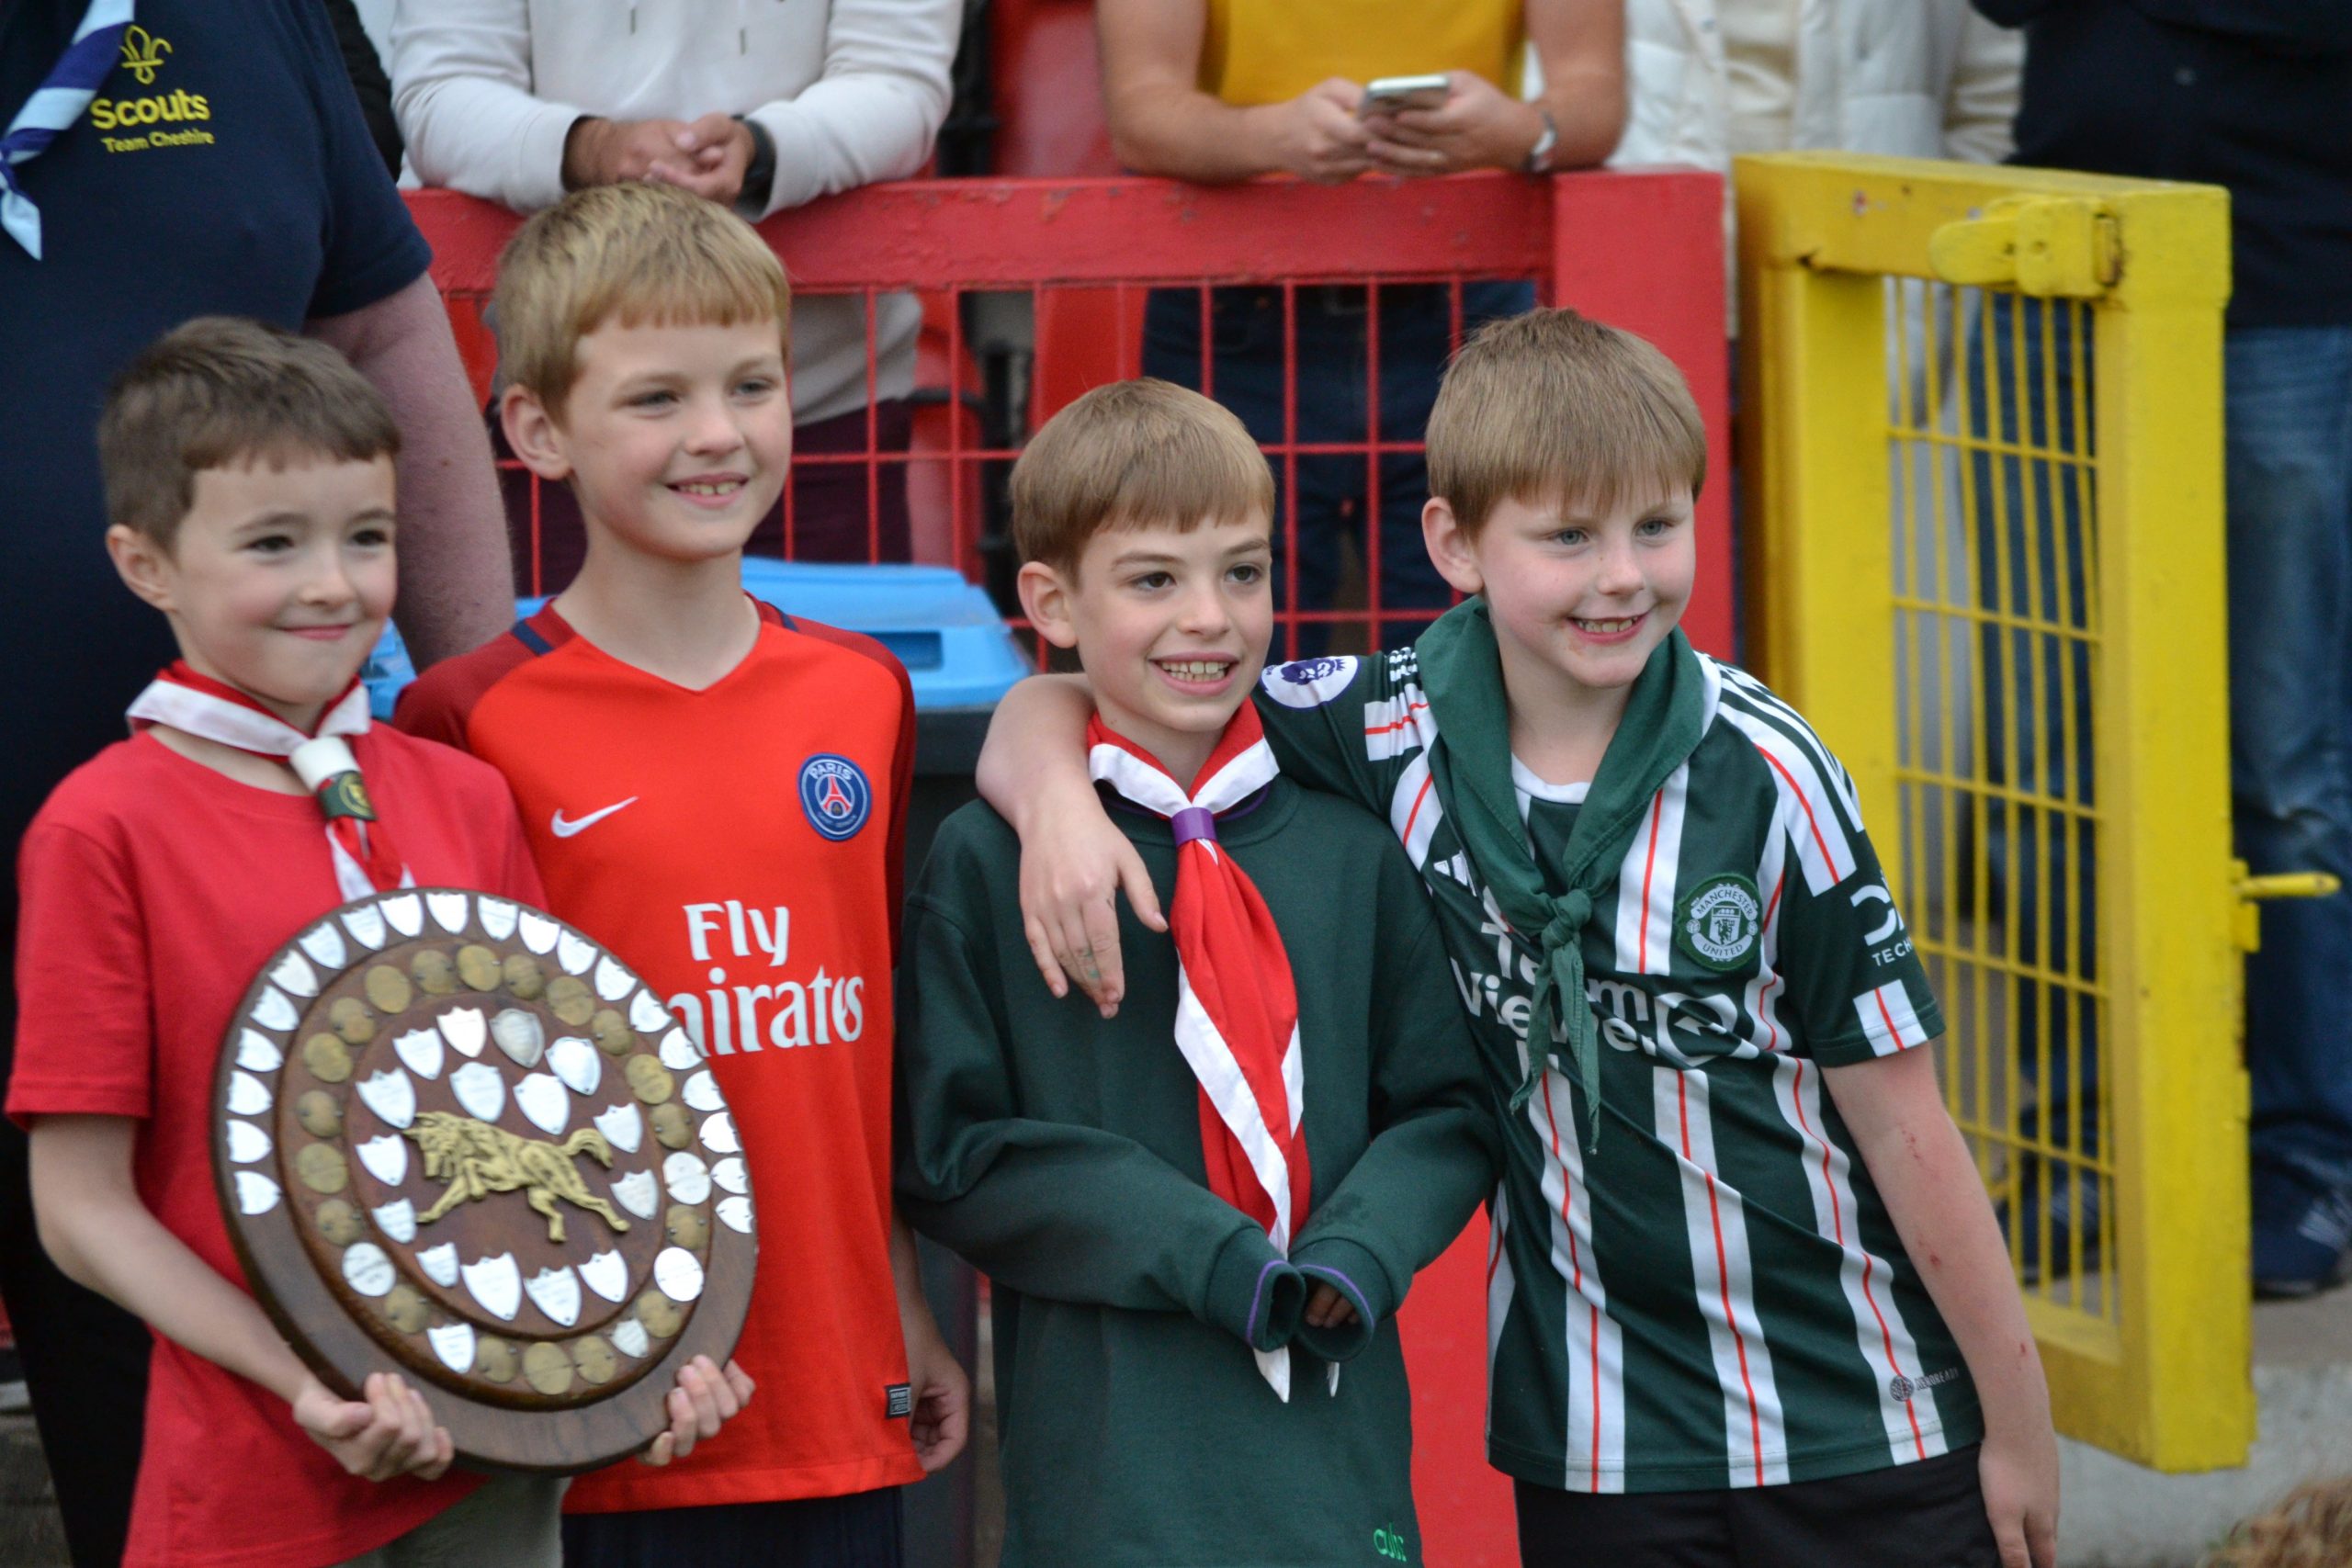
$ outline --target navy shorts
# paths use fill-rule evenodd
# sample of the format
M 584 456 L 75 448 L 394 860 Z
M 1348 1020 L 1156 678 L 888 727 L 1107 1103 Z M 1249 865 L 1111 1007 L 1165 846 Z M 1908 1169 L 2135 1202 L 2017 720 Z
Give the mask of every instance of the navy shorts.
M 842 1496 L 617 1513 L 570 1515 L 563 1519 L 564 1568 L 904 1568 L 900 1491 L 894 1487 Z
M 2000 1559 L 1979 1485 L 1976 1444 L 1936 1458 L 1854 1475 L 1750 1489 L 1593 1495 L 1515 1483 L 1521 1568 L 1589 1568 L 1596 1563 L 1640 1564 L 1640 1568 L 1999 1568 Z

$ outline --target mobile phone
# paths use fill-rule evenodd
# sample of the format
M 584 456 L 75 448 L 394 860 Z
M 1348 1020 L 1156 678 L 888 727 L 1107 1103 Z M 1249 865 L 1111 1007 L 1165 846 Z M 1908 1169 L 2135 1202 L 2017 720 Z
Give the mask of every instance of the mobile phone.
M 1444 73 L 1385 77 L 1374 80 L 1365 88 L 1357 111 L 1360 118 L 1376 112 L 1393 113 L 1407 108 L 1424 109 L 1441 107 L 1450 94 L 1450 82 Z

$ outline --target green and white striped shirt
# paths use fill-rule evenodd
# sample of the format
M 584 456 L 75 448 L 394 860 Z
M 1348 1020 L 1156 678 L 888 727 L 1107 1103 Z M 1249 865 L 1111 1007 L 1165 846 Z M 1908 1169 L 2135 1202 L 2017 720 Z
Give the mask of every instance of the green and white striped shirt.
M 1516 1478 L 1576 1491 L 1668 1491 L 1764 1485 L 1854 1473 L 1932 1457 L 1982 1437 L 1973 1384 L 1823 1085 L 1821 1070 L 1926 1044 L 1943 1023 L 1860 821 L 1851 780 L 1802 718 L 1750 675 L 1702 657 L 1705 729 L 1695 751 L 1657 792 L 1583 942 L 1589 999 L 1601 1025 L 1601 1131 L 1589 1150 L 1579 1089 L 1557 1069 L 1546 1071 L 1521 1112 L 1507 1112 L 1489 1277 L 1489 1459 Z M 1409 647 L 1368 659 L 1327 657 L 1268 668 L 1258 705 L 1285 774 L 1384 812 L 1423 875 L 1498 1107 L 1526 1077 L 1537 947 L 1508 928 L 1455 834 L 1427 756 L 1439 736 Z M 1559 863 L 1581 790 L 1551 788 L 1515 765 L 1521 808 L 1539 863 Z

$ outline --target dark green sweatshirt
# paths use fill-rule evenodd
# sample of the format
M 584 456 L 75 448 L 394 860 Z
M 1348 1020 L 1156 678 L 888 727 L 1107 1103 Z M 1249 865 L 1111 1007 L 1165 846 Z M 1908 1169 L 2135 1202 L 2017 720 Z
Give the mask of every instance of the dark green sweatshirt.
M 1081 996 L 1056 1001 L 1040 980 L 1022 934 L 1015 834 L 986 806 L 968 806 L 944 822 L 908 903 L 899 1018 L 898 1192 L 909 1219 L 992 1276 L 998 1412 L 1009 1507 L 1003 1568 L 1381 1568 L 1422 1561 L 1410 1490 L 1408 1390 L 1393 1315 L 1414 1275 L 1454 1237 L 1495 1179 L 1486 1092 L 1419 879 L 1385 827 L 1356 807 L 1279 781 L 1219 820 L 1219 841 L 1256 883 L 1283 936 L 1298 998 L 1312 1202 L 1286 1269 L 1260 1228 L 1206 1189 L 1196 1085 L 1173 1040 L 1178 967 L 1172 942 L 1120 913 L 1127 998 L 1109 1023 Z M 1164 906 L 1173 897 L 1175 852 L 1167 822 L 1114 800 L 1112 816 L 1138 845 Z M 1298 1326 L 1306 1282 L 1332 1281 L 1359 1303 L 1364 1322 L 1343 1333 Z M 1292 1349 L 1292 1399 L 1278 1401 L 1250 1353 L 1286 1341 Z M 1327 1370 L 1345 1361 L 1335 1394 Z

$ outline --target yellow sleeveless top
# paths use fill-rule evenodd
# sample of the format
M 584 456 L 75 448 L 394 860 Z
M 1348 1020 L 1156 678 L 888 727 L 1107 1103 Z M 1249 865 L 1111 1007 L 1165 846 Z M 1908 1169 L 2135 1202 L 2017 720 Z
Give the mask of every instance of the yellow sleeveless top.
M 1518 97 L 1523 45 L 1522 0 L 1210 0 L 1198 82 L 1200 89 L 1237 107 L 1285 101 L 1334 74 L 1363 84 L 1383 76 L 1411 75 L 1459 69 L 1475 73 Z

